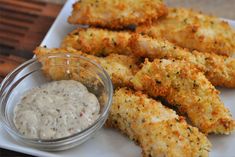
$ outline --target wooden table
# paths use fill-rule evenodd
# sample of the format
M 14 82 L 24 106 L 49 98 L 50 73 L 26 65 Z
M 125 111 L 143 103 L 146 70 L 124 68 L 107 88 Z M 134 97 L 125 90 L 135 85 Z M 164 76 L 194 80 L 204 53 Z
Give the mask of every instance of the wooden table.
M 43 2 L 32 0 L 0 0 L 0 81 L 11 71 L 20 64 L 26 60 L 32 58 L 33 54 L 32 52 L 36 46 L 40 45 L 41 40 L 43 39 L 50 27 L 60 10 L 63 4 L 55 4 Z M 3 149 L 0 148 L 0 157 L 30 157 L 30 155 L 27 155 L 16 152 Z
M 33 54 L 32 51 L 38 46 L 50 27 L 56 17 L 62 6 L 63 5 L 42 2 L 33 0 L 0 0 L 0 82 L 4 77 L 4 76 L 12 70 L 17 66 L 26 60 L 32 58 Z

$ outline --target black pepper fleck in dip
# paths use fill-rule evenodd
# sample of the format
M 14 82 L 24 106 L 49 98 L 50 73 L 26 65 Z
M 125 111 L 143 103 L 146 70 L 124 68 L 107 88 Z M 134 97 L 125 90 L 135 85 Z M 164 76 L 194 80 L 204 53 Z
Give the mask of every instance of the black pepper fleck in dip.
M 29 138 L 50 139 L 55 139 L 65 137 L 79 132 L 86 128 L 96 121 L 99 116 L 100 106 L 97 98 L 94 94 L 90 93 L 87 89 L 82 83 L 72 80 L 64 80 L 60 81 L 56 81 L 49 83 L 37 88 L 32 89 L 26 92 L 23 96 L 19 104 L 15 106 L 14 113 L 14 122 L 16 127 L 19 132 Z

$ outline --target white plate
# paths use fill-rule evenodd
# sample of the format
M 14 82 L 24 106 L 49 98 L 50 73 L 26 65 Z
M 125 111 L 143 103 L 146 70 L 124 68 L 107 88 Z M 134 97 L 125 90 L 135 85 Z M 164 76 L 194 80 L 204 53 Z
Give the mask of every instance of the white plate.
M 102 128 L 93 138 L 81 145 L 72 149 L 66 151 L 56 152 L 47 152 L 41 151 L 31 148 L 26 147 L 20 143 L 18 143 L 7 134 L 0 124 L 0 147 L 3 148 L 21 152 L 24 153 L 38 156 L 57 157 L 75 157 L 79 156 L 84 157 L 92 157 L 96 156 L 105 157 L 141 157 L 141 149 L 126 137 L 122 135 L 118 132 L 114 130 Z M 67 18 L 71 12 L 71 8 L 72 4 L 76 0 L 68 0 L 54 23 L 41 44 L 51 48 L 59 46 L 61 41 L 66 34 L 73 30 L 76 26 L 69 25 L 67 22 Z M 213 146 L 209 156 L 214 157 L 235 157 L 235 133 L 229 136 L 221 135 L 213 135 L 209 136 L 210 141 L 211 141 Z M 230 110 L 235 117 L 235 89 L 219 89 L 221 92 L 221 98 L 225 104 Z M 231 25 L 235 28 L 235 21 L 228 20 Z

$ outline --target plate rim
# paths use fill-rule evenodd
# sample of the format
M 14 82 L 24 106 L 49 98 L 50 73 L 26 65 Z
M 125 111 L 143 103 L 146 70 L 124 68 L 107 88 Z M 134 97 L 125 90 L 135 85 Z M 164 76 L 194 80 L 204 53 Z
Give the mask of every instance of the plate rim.
M 59 156 L 58 154 L 54 154 L 50 152 L 47 152 L 36 149 L 29 147 L 26 146 L 22 144 L 17 142 L 18 141 L 13 141 L 18 144 L 20 145 L 16 147 L 3 143 L 0 140 L 0 148 L 2 148 L 8 150 L 15 151 L 21 153 L 27 154 L 29 155 L 42 156 L 55 157 Z M 57 17 L 54 21 L 47 33 L 44 37 L 40 45 L 43 46 L 48 42 L 48 39 L 50 35 L 58 25 L 59 21 L 66 10 L 73 1 L 76 1 L 74 0 L 67 0 L 65 4 L 63 6 L 60 12 Z M 220 18 L 225 21 L 227 21 L 230 25 L 234 25 L 232 26 L 231 27 L 235 28 L 235 20 L 223 18 Z M 2 129 L 6 133 L 2 126 L 2 122 L 0 120 L 0 132 Z M 3 135 L 1 134 L 0 134 L 1 137 Z

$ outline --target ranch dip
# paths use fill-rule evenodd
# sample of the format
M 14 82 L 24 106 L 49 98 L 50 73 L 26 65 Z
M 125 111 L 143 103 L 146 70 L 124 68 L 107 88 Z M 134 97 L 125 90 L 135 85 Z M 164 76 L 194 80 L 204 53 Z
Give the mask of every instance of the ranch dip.
M 90 93 L 84 85 L 79 82 L 71 80 L 64 80 L 60 81 L 56 81 L 49 83 L 37 88 L 32 89 L 26 92 L 23 96 L 20 101 L 16 106 L 14 110 L 14 121 L 15 125 L 19 132 L 25 136 L 30 138 L 49 139 L 55 139 L 65 137 L 79 132 L 91 125 L 99 116 L 100 106 L 97 98 L 94 94 Z

